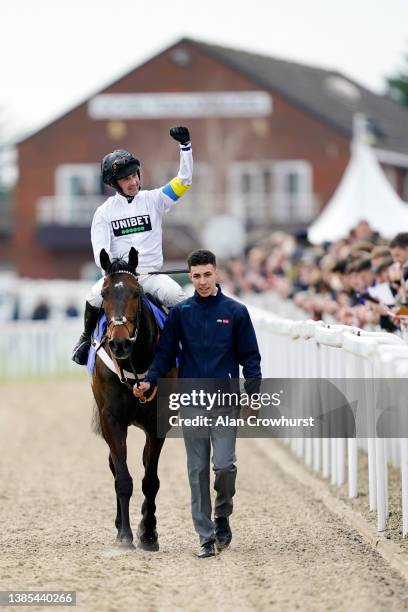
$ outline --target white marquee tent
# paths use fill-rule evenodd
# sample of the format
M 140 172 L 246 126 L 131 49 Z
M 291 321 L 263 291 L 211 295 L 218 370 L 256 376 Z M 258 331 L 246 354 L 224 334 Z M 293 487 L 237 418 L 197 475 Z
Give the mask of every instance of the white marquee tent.
M 349 231 L 361 220 L 366 220 L 374 230 L 378 231 L 384 238 L 391 239 L 399 232 L 408 232 L 408 204 L 403 201 L 393 189 L 385 175 L 370 146 L 359 140 L 352 145 L 352 156 L 340 183 L 335 193 L 322 212 L 309 228 L 308 237 L 313 244 L 320 244 L 326 241 L 334 241 L 347 236 Z

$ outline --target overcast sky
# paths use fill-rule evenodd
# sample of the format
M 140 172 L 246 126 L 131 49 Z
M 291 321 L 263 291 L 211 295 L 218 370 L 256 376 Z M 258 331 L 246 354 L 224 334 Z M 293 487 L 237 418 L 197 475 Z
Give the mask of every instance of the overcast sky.
M 182 36 L 186 36 L 328 68 L 336 68 L 377 92 L 384 91 L 384 78 L 402 67 L 404 55 L 408 53 L 408 0 L 279 0 L 202 0 L 160 0 L 20 0 L 13 2 L 2 0 L 0 4 L 0 112 L 0 125 L 6 134 L 20 134 L 41 126 L 105 86 Z

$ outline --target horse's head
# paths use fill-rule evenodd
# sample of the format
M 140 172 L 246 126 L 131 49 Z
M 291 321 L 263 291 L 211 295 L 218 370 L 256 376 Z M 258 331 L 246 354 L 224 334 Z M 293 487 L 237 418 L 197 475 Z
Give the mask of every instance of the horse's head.
M 136 340 L 139 328 L 141 309 L 142 291 L 138 281 L 136 270 L 138 263 L 138 252 L 132 247 L 129 253 L 129 262 L 119 258 L 111 261 L 107 252 L 102 248 L 100 255 L 101 266 L 105 272 L 105 279 L 102 289 L 103 307 L 108 323 L 107 335 L 109 340 L 109 346 L 113 355 L 117 359 L 125 359 L 130 356 L 132 345 Z

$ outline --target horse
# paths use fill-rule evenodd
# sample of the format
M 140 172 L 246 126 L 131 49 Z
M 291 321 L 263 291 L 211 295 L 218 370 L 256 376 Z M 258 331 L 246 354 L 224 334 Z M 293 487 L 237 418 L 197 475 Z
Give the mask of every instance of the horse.
M 129 425 L 135 425 L 143 430 L 146 436 L 143 454 L 144 476 L 142 480 L 144 499 L 141 509 L 142 518 L 137 532 L 139 548 L 150 551 L 159 551 L 159 543 L 156 529 L 155 500 L 159 489 L 158 464 L 165 437 L 157 437 L 158 404 L 156 397 L 137 399 L 133 394 L 133 387 L 148 369 L 154 355 L 159 335 L 159 329 L 153 313 L 144 298 L 144 293 L 137 276 L 138 252 L 132 247 L 129 253 L 128 262 L 119 258 L 112 260 L 103 248 L 100 254 L 100 260 L 105 276 L 101 293 L 103 298 L 102 307 L 107 319 L 107 331 L 96 349 L 96 356 L 103 350 L 111 356 L 115 371 L 109 368 L 101 358 L 96 357 L 92 378 L 92 389 L 96 404 L 94 431 L 101 434 L 109 446 L 109 466 L 114 478 L 117 504 L 115 524 L 117 531 L 116 543 L 123 548 L 135 548 L 129 515 L 129 504 L 133 489 L 133 481 L 128 469 L 126 439 Z M 129 373 L 135 379 L 129 382 Z

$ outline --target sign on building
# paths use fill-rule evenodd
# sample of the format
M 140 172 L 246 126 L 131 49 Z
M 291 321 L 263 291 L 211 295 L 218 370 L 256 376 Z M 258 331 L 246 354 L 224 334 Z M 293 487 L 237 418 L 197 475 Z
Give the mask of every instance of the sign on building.
M 131 94 L 100 94 L 91 99 L 88 104 L 88 114 L 93 119 L 148 119 L 174 117 L 192 118 L 197 117 L 233 117 L 237 118 L 248 117 L 262 117 L 269 116 L 272 112 L 272 98 L 269 93 L 262 91 L 238 91 L 236 92 L 205 92 L 183 93 L 153 93 Z

